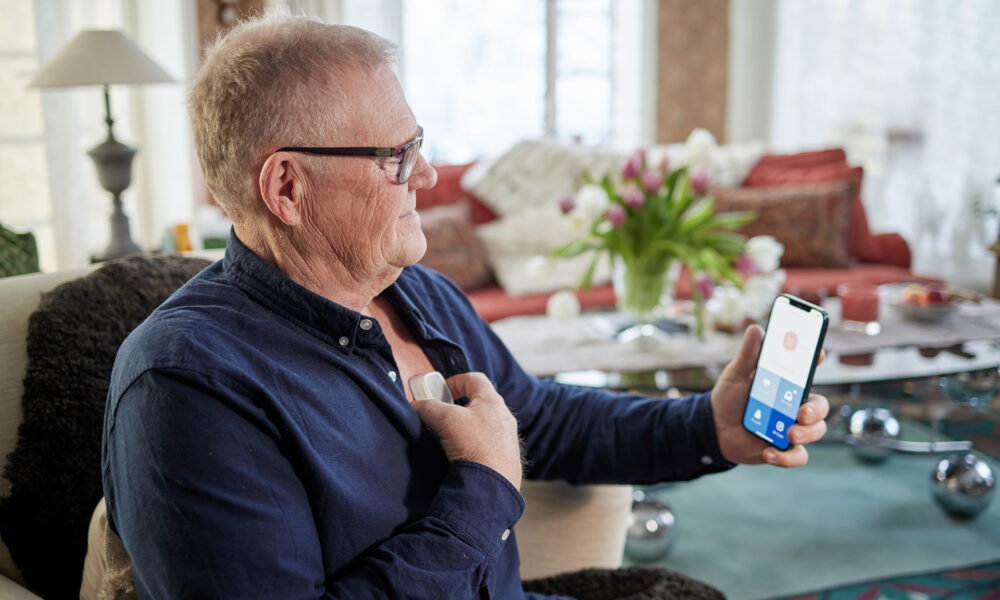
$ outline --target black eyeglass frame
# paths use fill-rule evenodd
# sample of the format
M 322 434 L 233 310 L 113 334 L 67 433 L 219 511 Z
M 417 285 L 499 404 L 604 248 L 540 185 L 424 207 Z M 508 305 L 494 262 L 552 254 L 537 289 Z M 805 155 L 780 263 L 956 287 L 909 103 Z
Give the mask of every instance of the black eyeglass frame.
M 416 163 L 422 143 L 424 130 L 422 126 L 418 126 L 418 132 L 414 139 L 401 146 L 393 147 L 312 147 L 290 146 L 279 148 L 276 152 L 299 152 L 317 155 L 330 156 L 347 156 L 370 157 L 381 159 L 396 158 L 399 162 L 400 167 L 396 178 L 398 184 L 405 184 L 408 180 Z

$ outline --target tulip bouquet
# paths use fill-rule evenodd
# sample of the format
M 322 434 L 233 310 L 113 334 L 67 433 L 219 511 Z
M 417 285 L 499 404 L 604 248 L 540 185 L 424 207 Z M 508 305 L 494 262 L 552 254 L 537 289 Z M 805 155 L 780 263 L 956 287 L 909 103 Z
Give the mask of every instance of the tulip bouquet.
M 560 199 L 560 208 L 582 237 L 550 252 L 551 257 L 569 257 L 596 250 L 593 262 L 580 281 L 579 288 L 588 288 L 598 259 L 605 252 L 611 260 L 615 274 L 619 309 L 640 323 L 650 323 L 660 317 L 665 293 L 670 296 L 673 280 L 683 264 L 695 280 L 692 293 L 696 306 L 696 324 L 698 335 L 703 334 L 702 302 L 711 296 L 714 284 L 727 281 L 739 286 L 742 278 L 733 265 L 745 249 L 745 238 L 734 230 L 753 219 L 753 213 L 715 213 L 714 199 L 708 195 L 710 173 L 704 168 L 686 165 L 673 168 L 665 160 L 654 166 L 649 164 L 645 150 L 639 149 L 629 157 L 616 182 L 609 175 L 597 182 L 584 173 L 585 184 L 575 196 Z

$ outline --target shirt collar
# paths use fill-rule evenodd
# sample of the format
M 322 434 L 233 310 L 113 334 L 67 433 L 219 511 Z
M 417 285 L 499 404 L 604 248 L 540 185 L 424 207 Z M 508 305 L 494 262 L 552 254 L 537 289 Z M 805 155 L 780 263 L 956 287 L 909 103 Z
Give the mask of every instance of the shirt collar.
M 364 323 L 369 317 L 319 295 L 295 282 L 282 272 L 265 261 L 244 245 L 232 229 L 223 261 L 224 272 L 231 281 L 251 297 L 322 340 L 348 353 L 352 352 L 356 344 L 379 337 L 382 329 L 372 322 Z M 417 326 L 414 334 L 425 339 L 446 337 L 429 323 L 423 311 L 417 306 L 401 281 L 407 279 L 404 274 L 388 288 L 382 294 L 402 318 Z
M 295 282 L 282 272 L 262 259 L 243 244 L 232 229 L 226 248 L 223 264 L 224 271 L 229 280 L 255 300 L 324 341 L 348 353 L 352 352 L 357 341 L 361 321 L 365 318 L 362 314 L 324 298 Z

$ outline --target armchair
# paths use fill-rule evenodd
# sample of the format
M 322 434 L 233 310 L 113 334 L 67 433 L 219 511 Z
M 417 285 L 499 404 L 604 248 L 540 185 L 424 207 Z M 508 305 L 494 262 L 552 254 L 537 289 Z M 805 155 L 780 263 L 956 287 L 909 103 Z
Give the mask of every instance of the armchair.
M 133 257 L 110 262 L 95 272 L 92 268 L 0 279 L 0 450 L 5 460 L 0 486 L 0 597 L 17 600 L 78 597 L 92 514 L 101 497 L 99 452 L 104 403 L 113 357 L 121 341 L 147 314 L 181 284 L 208 264 L 203 260 L 174 257 Z M 620 566 L 631 497 L 629 486 L 571 486 L 561 483 L 526 482 L 522 490 L 528 506 L 517 529 L 523 579 L 537 578 L 590 567 L 614 568 Z

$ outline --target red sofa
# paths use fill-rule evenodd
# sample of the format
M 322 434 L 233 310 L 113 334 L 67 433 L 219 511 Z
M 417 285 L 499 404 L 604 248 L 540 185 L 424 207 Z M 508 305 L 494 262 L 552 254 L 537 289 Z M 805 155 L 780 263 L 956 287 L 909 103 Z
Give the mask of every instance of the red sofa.
M 909 280 L 931 281 L 910 273 L 911 255 L 907 242 L 896 233 L 873 234 L 869 231 L 863 205 L 860 198 L 861 168 L 848 166 L 843 150 L 826 150 L 788 155 L 766 155 L 752 168 L 740 188 L 732 188 L 738 195 L 767 197 L 773 189 L 797 190 L 808 197 L 810 186 L 846 181 L 851 184 L 851 198 L 845 210 L 845 227 L 849 227 L 846 251 L 850 261 L 840 266 L 783 266 L 787 275 L 783 290 L 814 301 L 835 293 L 837 286 L 843 283 L 864 283 L 879 284 Z M 496 215 L 487 206 L 464 190 L 460 184 L 461 177 L 471 165 L 437 166 L 438 182 L 434 189 L 417 191 L 417 209 L 423 211 L 437 206 L 468 202 L 468 226 L 472 228 L 495 219 Z M 479 314 L 488 321 L 521 314 L 543 314 L 550 293 L 511 297 L 494 281 L 465 291 Z M 606 308 L 614 306 L 614 292 L 609 284 L 578 293 L 583 308 Z M 684 276 L 677 286 L 678 297 L 690 297 L 690 281 Z M 766 231 L 780 240 L 781 232 Z

